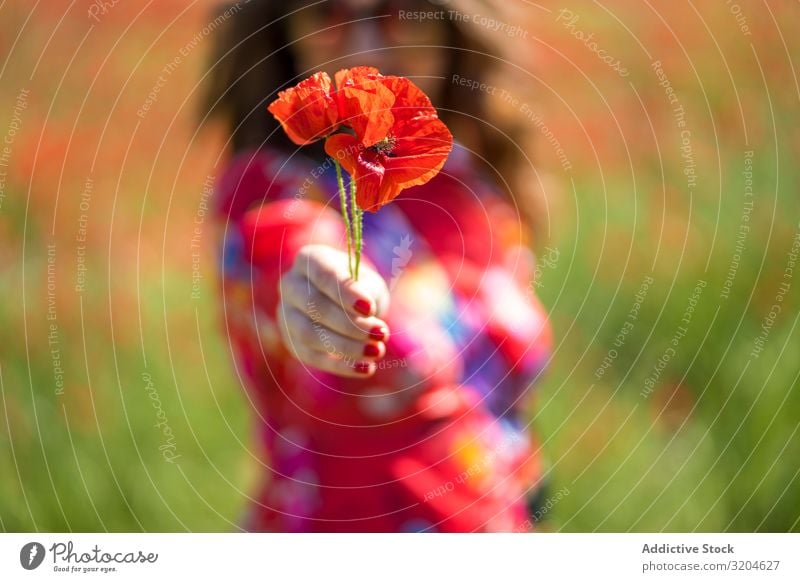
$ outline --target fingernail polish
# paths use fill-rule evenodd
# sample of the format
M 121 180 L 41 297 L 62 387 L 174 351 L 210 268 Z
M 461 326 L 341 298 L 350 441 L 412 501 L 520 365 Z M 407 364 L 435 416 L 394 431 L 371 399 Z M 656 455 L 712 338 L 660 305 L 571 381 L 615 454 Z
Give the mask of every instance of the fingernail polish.
M 377 341 L 384 341 L 386 334 L 386 329 L 380 326 L 376 326 L 370 329 L 369 334 L 370 338 Z
M 365 316 L 369 316 L 372 310 L 372 307 L 369 301 L 362 299 L 357 299 L 354 304 L 354 309 Z
M 357 362 L 354 366 L 354 372 L 361 374 L 368 374 L 370 371 L 370 364 L 367 362 Z
M 363 351 L 364 356 L 371 357 L 377 357 L 380 355 L 381 351 L 379 346 L 375 344 L 366 344 Z

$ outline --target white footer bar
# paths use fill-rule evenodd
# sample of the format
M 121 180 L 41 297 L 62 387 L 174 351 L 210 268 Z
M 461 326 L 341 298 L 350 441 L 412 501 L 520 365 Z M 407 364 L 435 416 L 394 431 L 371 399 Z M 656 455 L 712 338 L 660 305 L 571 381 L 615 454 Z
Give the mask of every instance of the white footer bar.
M 800 534 L 379 534 L 4 534 L 0 536 L 0 580 L 159 580 L 196 575 L 201 580 L 220 578 L 231 581 L 246 580 L 382 581 L 463 580 L 733 580 L 800 581 Z

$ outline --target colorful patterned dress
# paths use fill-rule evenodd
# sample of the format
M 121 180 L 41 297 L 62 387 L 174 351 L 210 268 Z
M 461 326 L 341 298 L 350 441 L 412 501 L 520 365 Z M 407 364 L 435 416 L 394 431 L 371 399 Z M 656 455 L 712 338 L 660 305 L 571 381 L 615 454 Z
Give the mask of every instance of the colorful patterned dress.
M 219 180 L 216 194 L 222 241 L 222 289 L 225 325 L 239 378 L 247 389 L 263 451 L 263 480 L 244 525 L 247 530 L 292 532 L 523 531 L 531 528 L 526 502 L 535 492 L 541 473 L 538 448 L 526 428 L 525 397 L 550 356 L 551 336 L 546 314 L 532 292 L 533 258 L 517 213 L 496 188 L 471 168 L 467 154 L 457 144 L 442 172 L 428 184 L 407 190 L 376 214 L 364 213 L 365 260 L 385 278 L 391 293 L 390 311 L 383 318 L 391 329 L 386 355 L 371 379 L 342 378 L 310 368 L 291 357 L 283 345 L 276 324 L 279 279 L 300 247 L 313 241 L 346 249 L 332 166 L 268 150 L 237 154 Z

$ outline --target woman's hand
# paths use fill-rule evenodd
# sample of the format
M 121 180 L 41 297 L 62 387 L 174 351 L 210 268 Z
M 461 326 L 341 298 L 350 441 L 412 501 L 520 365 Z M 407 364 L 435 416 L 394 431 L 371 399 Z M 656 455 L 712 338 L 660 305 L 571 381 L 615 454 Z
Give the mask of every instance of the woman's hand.
M 280 300 L 277 313 L 281 335 L 285 346 L 300 362 L 341 376 L 365 378 L 375 373 L 377 361 L 385 355 L 389 330 L 385 322 L 379 318 L 389 307 L 389 293 L 383 278 L 368 266 L 361 264 L 358 282 L 354 281 L 349 274 L 347 254 L 328 245 L 314 245 L 302 246 L 291 269 L 284 274 L 280 281 Z

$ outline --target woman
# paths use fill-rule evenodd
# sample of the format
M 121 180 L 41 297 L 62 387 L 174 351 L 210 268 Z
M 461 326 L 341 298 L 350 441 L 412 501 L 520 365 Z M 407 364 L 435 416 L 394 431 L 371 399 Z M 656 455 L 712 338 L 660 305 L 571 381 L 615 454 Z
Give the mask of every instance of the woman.
M 519 168 L 507 135 L 490 130 L 480 96 L 451 81 L 454 74 L 479 78 L 486 66 L 478 57 L 486 51 L 449 15 L 455 4 L 448 3 L 442 17 L 418 15 L 439 7 L 430 3 L 350 0 L 313 4 L 252 1 L 231 12 L 213 67 L 209 107 L 227 120 L 234 155 L 217 184 L 222 238 L 222 289 L 226 327 L 239 372 L 251 398 L 265 455 L 263 483 L 244 527 L 254 531 L 519 531 L 530 528 L 528 505 L 540 476 L 538 455 L 521 413 L 523 398 L 548 356 L 550 337 L 545 313 L 530 292 L 532 269 L 527 228 L 511 196 L 500 187 L 509 166 Z M 375 66 L 383 73 L 409 76 L 433 99 L 458 142 L 441 173 L 425 185 L 407 190 L 378 213 L 364 215 L 365 256 L 358 283 L 349 278 L 343 225 L 337 210 L 335 172 L 321 149 L 294 147 L 265 109 L 278 92 L 319 70 L 334 71 L 357 65 Z

